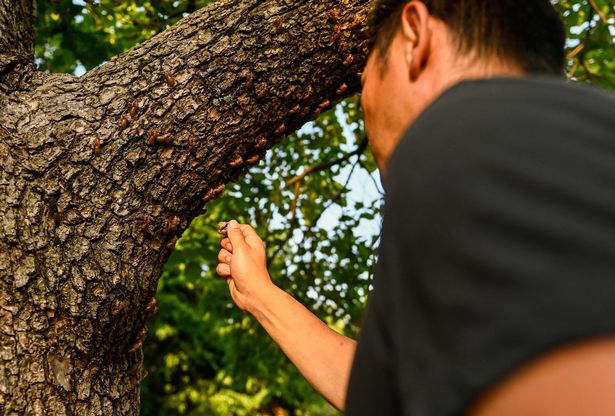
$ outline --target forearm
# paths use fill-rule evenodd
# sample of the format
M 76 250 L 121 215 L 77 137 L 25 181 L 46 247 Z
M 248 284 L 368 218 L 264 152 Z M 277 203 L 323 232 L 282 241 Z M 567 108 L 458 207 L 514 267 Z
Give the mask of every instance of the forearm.
M 356 346 L 356 342 L 334 331 L 297 301 L 281 289 L 274 286 L 267 292 L 266 301 L 258 302 L 250 311 L 293 363 L 313 387 L 338 409 L 343 410 L 351 366 Z

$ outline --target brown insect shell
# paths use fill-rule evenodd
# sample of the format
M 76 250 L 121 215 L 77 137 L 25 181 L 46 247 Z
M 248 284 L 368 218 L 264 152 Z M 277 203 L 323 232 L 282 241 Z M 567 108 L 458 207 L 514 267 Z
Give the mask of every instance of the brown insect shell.
M 169 242 L 167 243 L 165 247 L 169 252 L 173 250 L 177 242 L 178 238 L 177 236 L 173 236 Z
M 246 164 L 250 165 L 254 165 L 258 163 L 260 159 L 260 156 L 258 155 L 254 155 L 252 156 L 246 160 Z
M 97 138 L 95 138 L 92 143 L 93 150 L 96 157 L 100 156 L 101 155 L 100 140 Z
M 155 297 L 152 297 L 148 303 L 145 309 L 145 313 L 148 317 L 153 315 L 156 313 L 157 309 L 157 301 Z
M 155 140 L 157 144 L 164 144 L 169 143 L 172 139 L 172 133 L 166 133 L 166 134 L 159 136 L 157 136 Z
M 286 130 L 285 124 L 282 123 L 282 124 L 277 127 L 275 131 L 275 133 L 279 135 L 283 134 Z
M 209 190 L 203 199 L 204 202 L 207 202 L 212 199 L 220 195 L 224 192 L 225 188 L 225 184 L 221 184 L 214 188 Z
M 327 13 L 327 17 L 333 21 L 335 22 L 335 21 L 339 20 L 340 9 L 334 8 Z
M 122 115 L 119 121 L 119 126 L 122 130 L 127 128 L 128 127 L 130 122 L 128 118 L 124 115 Z
M 137 102 L 135 101 L 134 101 L 131 106 L 130 111 L 129 109 L 129 114 L 133 120 L 137 118 L 138 112 L 139 107 Z
M 340 95 L 346 92 L 347 88 L 348 88 L 347 84 L 343 83 L 345 84 L 339 85 L 341 86 L 337 89 L 336 94 Z
M 149 215 L 145 215 L 143 218 L 143 220 L 141 226 L 140 225 L 141 230 L 147 230 L 149 227 L 151 223 L 151 218 Z
M 264 148 L 266 146 L 267 142 L 267 141 L 264 137 L 260 137 L 262 138 L 259 138 L 255 146 L 255 149 L 259 150 Z
M 124 310 L 126 306 L 126 302 L 122 300 L 118 299 L 116 299 L 113 304 L 111 312 L 112 316 L 116 317 L 120 315 Z
M 238 156 L 229 162 L 229 167 L 233 169 L 243 165 L 244 161 L 242 157 L 243 156 Z
M 264 83 L 260 83 L 256 85 L 256 92 L 257 98 L 262 98 L 266 95 L 267 91 L 267 85 Z
M 137 339 L 141 341 L 145 339 L 148 331 L 147 326 L 144 326 L 139 332 L 137 336 Z
M 252 88 L 254 85 L 254 75 L 252 72 L 248 71 L 247 70 L 244 74 L 245 81 L 246 85 L 248 88 Z
M 158 130 L 156 129 L 151 129 L 148 133 L 146 141 L 146 144 L 149 146 L 153 146 L 156 144 L 158 135 Z
M 127 351 L 130 353 L 134 353 L 138 351 L 142 348 L 143 343 L 142 341 L 138 341 Z
M 176 81 L 172 74 L 169 70 L 166 70 L 164 73 L 165 82 L 167 85 L 167 86 L 172 88 L 173 87 L 176 85 Z
M 163 234 L 166 235 L 176 231 L 180 222 L 180 220 L 178 216 L 174 216 L 172 219 L 164 221 L 163 230 Z
M 190 137 L 188 141 L 188 150 L 190 153 L 194 152 L 197 148 L 198 144 L 197 139 L 193 137 Z

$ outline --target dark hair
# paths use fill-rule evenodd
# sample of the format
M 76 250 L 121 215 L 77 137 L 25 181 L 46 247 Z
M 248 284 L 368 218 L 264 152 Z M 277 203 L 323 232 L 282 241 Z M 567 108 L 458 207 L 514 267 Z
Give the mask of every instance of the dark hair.
M 562 74 L 565 60 L 564 46 L 565 40 L 565 31 L 561 19 L 549 0 L 419 0 L 426 5 L 431 15 L 443 21 L 454 35 L 460 52 L 472 52 L 481 57 L 496 56 L 502 60 L 518 64 L 526 73 Z M 375 0 L 370 17 L 370 28 L 372 39 L 372 46 L 377 46 L 382 57 L 386 56 L 391 40 L 398 29 L 403 8 L 410 0 Z

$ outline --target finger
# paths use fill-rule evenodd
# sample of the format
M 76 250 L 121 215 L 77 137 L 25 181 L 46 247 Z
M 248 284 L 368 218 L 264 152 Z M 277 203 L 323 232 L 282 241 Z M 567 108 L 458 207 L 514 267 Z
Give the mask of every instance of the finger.
M 227 228 L 227 235 L 230 241 L 233 248 L 238 249 L 245 246 L 246 244 L 245 238 L 241 230 L 237 221 L 235 220 L 231 220 Z
M 221 246 L 225 249 L 230 252 L 232 252 L 232 245 L 229 238 L 223 238 L 225 239 L 221 240 Z
M 224 249 L 219 250 L 218 259 L 219 263 L 230 264 L 232 256 L 232 254 L 228 251 Z
M 240 224 L 239 227 L 242 233 L 247 244 L 253 247 L 262 246 L 262 241 L 256 232 L 253 227 L 247 224 Z
M 221 263 L 216 267 L 216 271 L 219 276 L 224 277 L 229 277 L 231 274 L 230 266 L 227 264 Z

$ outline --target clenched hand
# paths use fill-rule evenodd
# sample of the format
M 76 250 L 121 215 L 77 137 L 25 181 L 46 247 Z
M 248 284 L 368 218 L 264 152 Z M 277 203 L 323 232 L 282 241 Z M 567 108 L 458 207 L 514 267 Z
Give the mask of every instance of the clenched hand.
M 232 298 L 238 307 L 252 313 L 259 302 L 266 298 L 268 292 L 275 288 L 267 270 L 265 249 L 262 241 L 253 228 L 246 224 L 238 224 L 236 220 L 231 220 L 226 230 L 228 236 L 221 241 L 221 249 L 218 256 L 219 263 L 216 268 L 217 273 L 227 281 Z

